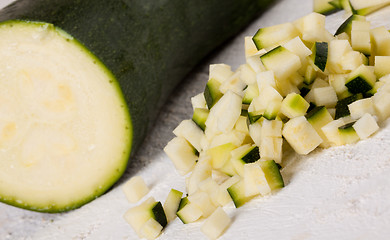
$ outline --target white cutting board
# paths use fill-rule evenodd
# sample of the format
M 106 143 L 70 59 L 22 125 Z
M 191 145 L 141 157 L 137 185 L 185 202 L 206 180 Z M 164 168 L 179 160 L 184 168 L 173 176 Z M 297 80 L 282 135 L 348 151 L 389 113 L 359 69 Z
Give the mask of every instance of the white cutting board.
M 308 156 L 289 155 L 284 158 L 286 165 L 282 172 L 286 184 L 285 188 L 269 197 L 255 199 L 236 210 L 231 204 L 225 208 L 233 221 L 231 226 L 220 239 L 290 239 L 294 240 L 309 239 L 390 239 L 390 126 L 386 122 L 374 137 L 353 145 L 315 151 Z M 123 218 L 125 211 L 134 205 L 128 203 L 120 188 L 122 183 L 134 175 L 141 175 L 151 187 L 151 191 L 146 197 L 153 196 L 158 200 L 164 201 L 170 189 L 175 188 L 184 192 L 184 178 L 176 173 L 172 164 L 162 150 L 165 145 L 173 136 L 172 131 L 180 121 L 191 117 L 192 111 L 190 97 L 203 91 L 207 79 L 209 63 L 223 63 L 230 64 L 234 70 L 244 62 L 244 36 L 253 35 L 259 27 L 269 26 L 293 20 L 312 12 L 312 0 L 280 0 L 235 38 L 229 41 L 193 71 L 170 99 L 162 111 L 158 122 L 135 159 L 133 159 L 125 176 L 112 190 L 98 199 L 76 210 L 61 214 L 43 214 L 20 209 L 0 203 L 0 239 L 116 239 L 137 239 L 136 234 Z M 183 225 L 177 218 L 165 230 L 159 239 L 170 240 L 207 239 L 200 231 L 201 223 Z M 331 21 L 327 24 L 334 30 L 340 21 Z M 0 0 L 0 7 L 6 6 L 11 0 Z M 339 20 L 344 14 L 338 13 Z

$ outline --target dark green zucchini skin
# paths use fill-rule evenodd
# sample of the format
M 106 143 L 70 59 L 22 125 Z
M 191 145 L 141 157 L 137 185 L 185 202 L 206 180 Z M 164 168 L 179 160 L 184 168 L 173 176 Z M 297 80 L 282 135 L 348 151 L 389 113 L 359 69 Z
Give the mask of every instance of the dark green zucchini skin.
M 216 47 L 235 34 L 253 19 L 271 0 L 185 0 L 36 0 L 18 0 L 0 11 L 0 21 L 17 19 L 48 22 L 63 29 L 82 43 L 103 62 L 118 80 L 129 108 L 133 127 L 132 156 L 142 142 L 147 132 L 153 124 L 159 109 L 174 88 L 197 63 Z

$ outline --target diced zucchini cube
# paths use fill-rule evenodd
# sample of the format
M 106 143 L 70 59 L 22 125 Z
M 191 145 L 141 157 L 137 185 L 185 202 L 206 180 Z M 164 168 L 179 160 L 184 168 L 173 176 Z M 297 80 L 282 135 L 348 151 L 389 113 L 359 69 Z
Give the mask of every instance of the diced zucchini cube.
M 206 217 L 208 217 L 215 211 L 216 207 L 211 200 L 209 195 L 205 192 L 201 191 L 198 191 L 194 193 L 189 195 L 188 198 L 188 199 L 192 205 L 193 204 L 197 205 L 202 212 L 202 217 L 208 218 Z
M 204 132 L 203 131 L 194 121 L 190 120 L 183 120 L 173 131 L 173 132 L 177 137 L 181 137 L 185 138 L 199 153 L 202 149 L 201 144 L 201 140 L 204 136 Z
M 197 221 L 203 214 L 202 210 L 195 204 L 190 202 L 188 203 L 176 213 L 180 220 L 185 224 L 191 223 Z
M 351 43 L 353 50 L 361 52 L 366 55 L 371 55 L 371 42 L 370 38 L 371 38 L 369 30 L 365 31 L 357 30 L 352 30 L 351 33 Z
M 341 64 L 342 69 L 346 71 L 352 71 L 359 67 L 359 66 L 363 64 L 366 65 L 363 60 L 363 58 L 367 58 L 359 52 L 357 51 L 350 51 L 343 56 Z
M 214 148 L 214 147 L 228 143 L 232 143 L 233 145 L 238 146 L 242 145 L 243 142 L 246 136 L 246 134 L 242 132 L 234 130 L 231 131 L 226 133 L 219 134 L 214 136 L 210 142 L 208 148 Z
M 295 151 L 300 154 L 307 154 L 315 149 L 319 145 L 321 144 L 323 140 L 312 126 L 306 119 L 304 116 L 294 118 L 290 119 L 284 126 L 283 131 L 283 136 Z
M 345 98 L 338 101 L 335 107 L 336 108 L 335 119 L 351 115 L 349 110 L 348 105 L 360 99 L 362 99 L 362 94 L 358 93 L 360 94 L 355 94 L 351 96 Z
M 234 175 L 222 183 L 219 187 L 219 189 L 217 195 L 217 200 L 220 206 L 224 206 L 231 202 L 232 200 L 228 191 L 227 190 L 229 187 L 238 182 L 241 178 L 241 177 L 237 175 Z
M 275 77 L 279 80 L 283 80 L 287 79 L 290 75 L 298 70 L 301 66 L 301 62 L 299 57 L 295 54 L 283 47 L 280 46 L 275 48 L 267 53 L 261 56 L 260 58 L 266 68 L 266 69 L 274 71 Z
M 218 201 L 218 194 L 219 186 L 217 182 L 213 179 L 213 176 L 214 171 L 213 170 L 212 176 L 206 179 L 199 183 L 199 190 L 206 193 L 209 197 L 214 206 L 218 206 L 220 205 Z M 225 178 L 229 178 L 230 177 L 225 174 L 224 175 Z M 223 174 L 222 172 L 221 174 Z
M 300 95 L 295 93 L 291 93 L 286 96 L 286 97 L 282 102 L 280 112 L 281 110 L 281 113 L 290 118 L 292 118 L 304 115 L 309 107 L 310 104 Z
M 345 85 L 346 80 L 347 76 L 346 74 L 330 74 L 328 77 L 330 86 L 332 86 L 338 96 L 342 95 L 344 92 L 348 91 L 347 87 Z
M 352 127 L 353 127 L 360 139 L 365 139 L 372 135 L 374 133 L 379 129 L 379 127 L 375 119 L 371 114 L 367 113 L 354 123 Z
M 386 91 L 386 87 L 387 85 L 390 86 L 390 84 L 386 83 L 383 87 L 378 90 L 372 98 L 374 103 L 375 112 L 379 119 L 379 121 L 383 121 L 389 117 L 390 115 L 390 104 L 389 91 Z
M 122 189 L 126 197 L 130 203 L 135 203 L 137 202 L 146 195 L 149 191 L 149 189 L 145 182 L 141 176 L 134 176 L 123 185 Z
M 349 91 L 350 92 L 354 94 L 360 93 L 364 93 L 372 89 L 376 81 L 376 77 L 374 73 L 370 70 L 370 68 L 365 65 L 360 65 L 359 67 L 351 72 L 348 77 L 345 84 Z
M 249 131 L 247 121 L 248 117 L 244 116 L 240 116 L 237 121 L 235 125 L 234 130 L 242 132 L 246 134 L 249 134 Z
M 223 234 L 223 233 L 228 227 L 231 223 L 231 219 L 221 207 L 218 207 L 213 213 L 211 216 L 206 219 L 201 228 L 201 231 L 210 239 L 216 239 Z
M 292 23 L 285 23 L 277 25 L 276 25 L 259 29 L 252 38 L 258 50 L 265 48 L 270 49 L 282 44 L 294 38 L 299 35 L 299 33 Z
M 240 66 L 237 71 L 239 72 L 239 76 L 242 82 L 243 82 L 248 85 L 255 84 L 256 82 L 256 73 L 251 67 L 249 64 L 244 64 Z
M 243 91 L 246 86 L 246 83 L 241 80 L 240 75 L 240 70 L 238 70 L 230 77 L 221 84 L 219 89 L 222 94 L 224 94 L 229 90 L 241 96 L 243 96 Z
M 228 132 L 232 130 L 237 120 L 241 114 L 242 102 L 242 97 L 231 91 L 227 91 L 221 98 L 211 110 L 205 124 L 206 124 L 206 128 L 210 126 L 210 128 L 219 130 L 219 131 L 224 133 Z
M 370 32 L 371 34 L 371 42 L 372 40 L 374 54 L 377 56 L 390 56 L 390 32 L 383 26 L 381 26 L 373 29 L 372 28 Z
M 275 160 L 275 162 L 280 163 L 282 162 L 282 150 L 283 138 L 281 137 L 270 137 L 262 136 L 261 140 L 261 144 L 259 149 L 261 154 L 261 158 L 265 160 Z
M 304 79 L 304 83 L 308 85 L 311 85 L 309 84 L 313 83 L 317 76 L 317 73 L 313 66 L 309 64 L 306 69 Z
M 221 145 L 211 148 L 207 150 L 208 155 L 210 155 L 211 159 L 211 163 L 213 168 L 216 169 L 218 169 L 225 165 L 226 162 L 229 161 L 229 160 L 231 156 L 231 151 L 237 147 L 233 144 L 231 143 L 227 143 L 222 145 Z
M 261 139 L 261 135 L 262 131 L 261 132 L 262 126 L 262 121 L 255 121 L 255 122 L 249 125 L 249 134 L 255 144 L 255 145 L 260 146 Z
M 312 59 L 315 65 L 316 66 L 322 71 L 324 71 L 326 67 L 328 56 L 328 43 L 326 42 L 315 42 L 312 48 Z
M 336 35 L 338 35 L 344 32 L 348 34 L 349 35 L 351 35 L 352 26 L 352 22 L 355 21 L 364 21 L 367 19 L 363 16 L 357 15 L 358 14 L 353 14 L 343 22 L 337 30 L 335 34 Z M 351 8 L 349 1 L 345 1 L 343 0 L 342 4 L 344 9 L 349 8 Z
M 308 56 L 312 54 L 311 50 L 308 48 L 306 46 L 302 41 L 300 37 L 298 36 L 283 44 L 283 47 L 300 57 L 301 61 L 302 61 Z
M 211 177 L 212 167 L 209 158 L 204 159 L 206 160 L 198 161 L 193 170 L 186 183 L 187 187 L 187 190 L 188 194 L 192 194 L 198 191 L 199 185 L 199 183 L 208 178 Z
M 247 197 L 251 197 L 255 196 L 259 194 L 264 195 L 262 196 L 269 194 L 271 191 L 264 173 L 260 165 L 260 161 L 255 162 L 247 164 L 244 165 L 244 176 L 245 196 Z
M 251 36 L 247 36 L 243 39 L 245 40 L 245 45 L 244 43 L 245 49 L 245 57 L 247 58 L 254 55 L 258 52 L 258 50 L 256 46 L 253 41 Z
M 207 119 L 209 114 L 209 110 L 205 108 L 195 108 L 193 114 L 192 120 L 204 131 L 206 127 L 205 123 Z
M 334 120 L 333 119 L 327 108 L 323 106 L 319 106 L 321 107 L 316 107 L 309 112 L 306 116 L 308 122 L 312 125 L 319 135 L 323 140 L 323 141 L 320 146 L 325 148 L 329 146 L 328 142 L 327 144 L 327 139 L 325 135 L 322 130 L 322 127 Z
M 232 156 L 231 161 L 233 165 L 236 172 L 241 176 L 243 176 L 243 168 L 245 164 L 254 162 L 260 159 L 260 154 L 259 149 L 260 148 L 255 145 L 245 144 L 247 145 L 242 145 L 241 147 L 234 149 L 231 153 Z
M 339 127 L 338 130 L 343 143 L 344 144 L 351 144 L 357 142 L 359 139 L 359 137 L 356 132 L 354 128 L 352 127 L 355 122 L 351 122 Z
M 165 212 L 161 203 L 162 202 L 156 202 L 154 206 L 153 206 L 151 210 L 153 214 L 152 218 L 153 217 L 163 228 L 167 225 L 167 220 Z
M 197 96 L 191 97 L 191 103 L 194 111 L 197 108 L 207 108 L 206 99 L 205 101 L 204 94 L 202 93 L 198 93 L 200 94 L 195 95 Z
M 155 219 L 151 218 L 149 220 L 144 223 L 140 230 L 140 236 L 149 240 L 152 240 L 157 238 L 160 234 L 163 228 Z
M 272 191 L 278 189 L 283 188 L 284 186 L 284 181 L 282 175 L 281 175 L 279 167 L 274 160 L 267 160 L 265 161 L 261 161 L 259 162 L 262 169 L 264 173 L 266 179 L 269 186 Z
M 375 56 L 375 63 L 374 72 L 378 79 L 386 75 L 390 74 L 390 56 Z
M 327 124 L 321 128 L 327 139 L 327 142 L 332 146 L 339 146 L 344 144 L 344 142 L 341 136 L 338 128 L 346 124 L 343 118 L 338 118 L 340 119 L 334 120 L 332 121 Z
M 348 52 L 352 51 L 352 48 L 348 40 L 333 40 L 329 42 L 328 49 L 328 57 L 327 68 L 330 72 L 331 73 L 345 73 L 346 71 L 342 69 L 342 62 L 343 56 L 347 54 Z
M 168 143 L 164 149 L 165 154 L 166 153 L 173 163 L 178 171 L 181 175 L 185 175 L 186 174 L 192 170 L 198 158 L 193 147 L 184 138 L 180 137 L 175 137 L 169 142 Z
M 221 83 L 215 79 L 213 78 L 207 82 L 204 92 L 204 97 L 206 101 L 208 108 L 211 109 L 223 95 L 220 91 L 219 89 L 221 85 Z
M 248 85 L 244 91 L 244 95 L 242 101 L 243 104 L 247 104 L 249 105 L 255 97 L 259 96 L 259 90 L 257 84 L 255 83 L 256 84 L 252 84 Z
M 273 71 L 265 71 L 257 73 L 256 77 L 258 86 L 259 88 L 259 92 L 264 92 L 263 88 L 271 86 L 270 87 L 276 88 L 275 76 L 274 75 Z
M 336 93 L 333 87 L 329 86 L 330 87 L 326 87 L 314 88 L 310 91 L 312 91 L 312 95 L 314 99 L 314 103 L 318 106 L 334 107 L 336 104 L 338 100 L 337 94 Z
M 279 120 L 267 120 L 265 119 L 262 121 L 261 136 L 268 137 L 282 137 L 282 132 L 283 122 Z
M 175 219 L 176 217 L 176 212 L 178 211 L 179 207 L 182 197 L 183 193 L 175 189 L 171 189 L 165 201 L 163 206 L 166 216 L 168 223 Z
M 223 64 L 211 64 L 209 67 L 209 80 L 214 79 L 220 83 L 222 83 L 229 78 L 234 74 L 229 65 Z
M 245 183 L 244 179 L 240 179 L 239 181 L 227 188 L 227 190 L 236 208 L 238 208 L 240 207 L 250 200 L 253 197 L 247 197 L 245 191 Z
M 266 70 L 261 60 L 260 61 L 260 56 L 266 53 L 267 51 L 264 49 L 262 49 L 256 54 L 252 56 L 247 57 L 246 59 L 246 63 L 252 68 L 255 73 L 258 73 Z
M 367 98 L 359 100 L 358 100 L 348 105 L 348 107 L 351 117 L 356 120 L 361 118 L 361 117 L 367 113 L 371 114 L 375 114 L 374 105 L 372 99 L 373 98 Z

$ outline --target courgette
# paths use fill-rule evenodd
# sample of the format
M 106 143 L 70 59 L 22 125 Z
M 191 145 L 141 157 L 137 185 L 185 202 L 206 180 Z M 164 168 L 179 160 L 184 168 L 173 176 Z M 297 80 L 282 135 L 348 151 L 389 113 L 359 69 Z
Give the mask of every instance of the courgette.
M 0 173 L 0 201 L 19 207 L 42 212 L 60 212 L 77 208 L 106 192 L 120 177 L 125 171 L 129 157 L 133 155 L 153 123 L 159 109 L 177 84 L 208 52 L 236 33 L 256 15 L 271 0 L 245 1 L 208 1 L 200 4 L 196 1 L 137 0 L 133 1 L 73 0 L 19 0 L 0 11 L 0 38 L 2 42 L 0 49 L 0 58 L 3 62 L 0 71 L 5 74 L 0 83 L 4 93 L 2 103 L 9 104 L 3 112 L 7 117 L 1 119 L 2 127 L 15 136 L 12 141 L 2 138 Z M 66 100 L 75 100 L 70 106 Z

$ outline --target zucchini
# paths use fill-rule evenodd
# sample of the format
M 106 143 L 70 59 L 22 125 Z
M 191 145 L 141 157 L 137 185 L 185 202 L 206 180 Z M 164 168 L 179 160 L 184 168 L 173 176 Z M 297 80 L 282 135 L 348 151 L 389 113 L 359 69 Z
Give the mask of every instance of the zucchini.
M 6 96 L 14 114 L 8 112 L 10 127 L 21 130 L 14 136 L 25 140 L 24 147 L 20 145 L 12 150 L 2 149 L 3 159 L 10 159 L 11 154 L 18 152 L 26 156 L 16 158 L 17 164 L 13 164 L 8 160 L 0 168 L 0 180 L 0 201 L 19 207 L 42 212 L 59 212 L 77 208 L 106 192 L 124 173 L 130 154 L 132 157 L 148 131 L 152 126 L 159 109 L 178 82 L 211 50 L 236 33 L 254 17 L 270 0 L 246 1 L 209 1 L 199 5 L 197 1 L 148 1 L 142 0 L 114 2 L 99 0 L 33 0 L 19 0 L 0 11 L 1 59 L 17 71 L 7 73 L 9 79 L 18 77 L 14 85 L 2 80 L 2 88 L 17 88 L 16 84 L 29 82 L 34 74 L 53 78 L 44 89 L 23 88 L 23 92 L 13 97 L 14 91 Z M 43 99 L 43 105 L 31 109 L 36 109 L 33 115 L 46 115 L 41 121 L 53 123 L 55 128 L 35 127 L 33 132 L 29 127 L 33 122 L 16 113 L 22 107 L 27 108 L 36 102 L 27 100 L 32 92 Z M 76 105 L 64 105 L 66 100 L 46 102 L 47 98 L 60 96 L 77 98 Z M 8 47 L 10 42 L 17 40 L 26 51 L 20 54 Z M 72 110 L 67 116 L 52 113 L 61 109 Z M 41 57 L 33 60 L 29 52 Z M 16 98 L 28 98 L 22 101 L 10 101 Z M 78 83 L 84 90 L 74 90 Z M 34 165 L 37 158 L 44 165 Z M 42 106 L 53 110 L 42 111 Z M 35 36 L 35 42 L 26 43 Z M 77 156 L 71 156 L 77 147 Z M 47 46 L 60 43 L 56 48 Z M 55 150 L 62 149 L 63 153 Z
M 326 42 L 315 42 L 312 49 L 312 56 L 314 64 L 322 71 L 324 71 L 326 66 L 328 55 L 328 43 Z

